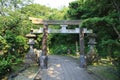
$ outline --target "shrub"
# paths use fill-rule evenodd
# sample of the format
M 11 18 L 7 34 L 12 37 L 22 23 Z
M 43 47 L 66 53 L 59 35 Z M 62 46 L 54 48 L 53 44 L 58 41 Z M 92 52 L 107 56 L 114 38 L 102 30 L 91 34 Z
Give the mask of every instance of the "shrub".
M 70 46 L 66 45 L 61 45 L 57 46 L 59 45 L 55 45 L 51 48 L 50 49 L 50 53 L 52 54 L 63 55 L 67 54 L 67 50 L 70 49 L 71 53 L 71 54 L 75 54 L 75 50 L 76 50 L 74 45 L 68 45 Z
M 0 74 L 1 76 L 0 77 L 6 74 L 7 73 L 11 72 L 12 70 L 12 66 L 10 61 L 9 60 L 5 60 L 5 58 L 3 58 L 0 62 Z

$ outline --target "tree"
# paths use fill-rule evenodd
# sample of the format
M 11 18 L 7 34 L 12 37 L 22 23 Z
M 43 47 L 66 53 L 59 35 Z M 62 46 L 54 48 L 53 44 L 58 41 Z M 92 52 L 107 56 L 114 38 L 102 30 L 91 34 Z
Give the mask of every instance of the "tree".
M 32 0 L 0 0 L 0 7 L 1 5 L 0 10 L 0 15 L 2 16 L 9 15 L 9 12 L 14 11 L 18 9 L 19 9 L 24 6 L 32 3 Z
M 44 19 L 47 19 L 50 13 L 51 9 L 48 7 L 38 4 L 32 4 L 28 5 L 24 7 L 21 9 L 21 13 L 24 14 L 29 17 L 36 17 Z
M 97 49 L 97 53 L 101 56 L 105 57 L 108 56 L 114 59 L 113 62 L 113 64 L 117 67 L 118 71 L 118 74 L 120 74 L 120 48 L 119 50 L 120 44 L 120 0 L 76 0 L 78 1 L 74 1 L 69 4 L 68 16 L 71 19 L 82 19 L 83 21 L 81 25 L 81 27 L 85 27 L 89 29 L 92 29 L 95 34 L 96 32 L 97 37 L 96 41 L 97 43 L 96 47 Z M 84 42 L 87 43 L 87 41 Z
M 23 20 L 26 19 L 26 16 L 22 14 L 21 15 L 20 8 L 28 4 L 30 4 L 26 2 L 31 0 L 23 0 L 25 1 L 21 0 L 0 0 L 0 7 L 1 5 L 0 10 L 0 68 L 1 66 L 0 71 L 0 78 L 1 80 L 1 76 L 6 75 L 6 73 L 11 72 L 13 68 L 11 67 L 14 65 L 19 63 L 21 58 L 23 58 L 23 56 L 21 56 L 27 52 L 24 51 L 26 51 L 28 47 L 26 46 L 27 44 L 26 40 L 24 36 L 25 36 L 25 33 L 28 33 L 30 29 L 31 28 L 25 29 L 22 25 L 26 24 L 25 21 L 27 22 L 27 26 L 32 26 L 28 23 L 31 21 L 27 20 Z M 23 54 L 20 54 L 21 53 Z
M 98 36 L 97 39 L 98 44 L 97 45 L 99 54 L 100 53 L 105 53 L 103 54 L 107 53 L 107 51 L 112 54 L 115 54 L 113 53 L 117 51 L 114 48 L 113 50 L 113 45 L 117 47 L 118 47 L 117 44 L 119 44 L 119 40 L 120 24 L 118 17 L 119 16 L 118 11 L 119 13 L 118 7 L 120 6 L 119 1 L 115 0 L 114 1 L 114 5 L 113 5 L 113 1 L 107 0 L 106 1 L 102 0 L 88 0 L 90 1 L 86 0 L 76 0 L 78 1 L 71 2 L 69 6 L 68 15 L 71 19 L 83 19 L 83 23 L 82 23 L 81 27 L 87 27 L 89 29 L 93 29 L 93 30 L 97 35 Z M 106 49 L 105 46 L 104 41 L 108 41 L 107 43 L 108 47 Z M 110 41 L 108 40 L 113 40 L 114 42 L 114 43 Z M 118 53 L 120 51 L 116 48 L 117 50 Z M 116 8 L 114 6 L 117 5 Z M 111 45 L 111 46 L 109 45 L 110 43 Z M 99 52 L 102 51 L 104 52 Z

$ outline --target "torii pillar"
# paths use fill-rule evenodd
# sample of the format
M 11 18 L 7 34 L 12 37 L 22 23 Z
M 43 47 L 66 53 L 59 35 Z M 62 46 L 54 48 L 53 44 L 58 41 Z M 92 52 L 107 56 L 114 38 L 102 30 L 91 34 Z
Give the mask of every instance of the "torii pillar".
M 84 29 L 82 28 L 80 28 L 79 38 L 80 48 L 80 66 L 81 68 L 85 68 L 86 66 L 86 61 L 84 51 L 85 46 L 84 45 Z
M 42 53 L 40 57 L 40 65 L 41 69 L 47 69 L 48 60 L 47 51 L 47 43 L 48 29 L 48 25 L 46 24 L 44 24 L 43 31 L 42 45 Z

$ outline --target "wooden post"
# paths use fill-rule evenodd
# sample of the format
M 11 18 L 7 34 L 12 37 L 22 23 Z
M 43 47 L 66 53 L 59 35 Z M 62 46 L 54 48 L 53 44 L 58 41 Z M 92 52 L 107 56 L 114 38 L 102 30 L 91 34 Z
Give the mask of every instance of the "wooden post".
M 43 33 L 42 46 L 42 55 L 47 55 L 47 42 L 48 30 L 48 26 L 49 25 L 45 24 L 43 29 Z
M 84 54 L 84 35 L 83 28 L 80 28 L 79 38 L 80 44 L 80 67 L 83 68 L 86 66 L 86 62 Z
M 48 60 L 47 51 L 47 43 L 48 29 L 48 25 L 46 24 L 44 24 L 43 33 L 42 46 L 42 53 L 40 57 L 40 65 L 41 69 L 47 69 Z

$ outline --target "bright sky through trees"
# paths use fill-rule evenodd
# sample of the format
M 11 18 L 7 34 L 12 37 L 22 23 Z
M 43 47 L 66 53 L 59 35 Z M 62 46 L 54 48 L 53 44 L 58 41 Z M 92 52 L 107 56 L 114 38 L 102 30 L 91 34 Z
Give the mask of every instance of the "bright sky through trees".
M 52 8 L 60 8 L 64 6 L 68 6 L 70 4 L 68 3 L 76 0 L 34 0 L 34 3 L 38 3 L 44 5 L 45 5 Z

